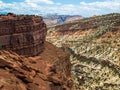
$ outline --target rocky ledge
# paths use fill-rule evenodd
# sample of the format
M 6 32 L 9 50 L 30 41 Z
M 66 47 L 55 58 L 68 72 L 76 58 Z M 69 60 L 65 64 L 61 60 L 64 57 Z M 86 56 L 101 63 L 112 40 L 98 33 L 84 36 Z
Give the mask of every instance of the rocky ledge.
M 1 44 L 0 51 L 0 90 L 71 90 L 72 85 L 71 74 L 71 65 L 69 57 L 69 55 L 58 48 L 47 42 L 45 42 L 46 32 L 47 34 L 46 26 L 41 17 L 37 16 L 24 16 L 26 15 L 17 16 L 11 13 L 10 13 L 6 16 L 0 16 L 0 46 Z
M 71 65 L 69 59 L 69 55 L 57 48 L 51 44 L 46 42 L 45 44 L 45 48 L 44 52 L 37 56 L 33 57 L 29 57 L 27 58 L 23 56 L 21 56 L 13 52 L 3 51 L 5 50 L 0 51 L 0 86 L 0 90 L 72 90 L 70 89 L 72 85 L 70 69 L 71 69 Z

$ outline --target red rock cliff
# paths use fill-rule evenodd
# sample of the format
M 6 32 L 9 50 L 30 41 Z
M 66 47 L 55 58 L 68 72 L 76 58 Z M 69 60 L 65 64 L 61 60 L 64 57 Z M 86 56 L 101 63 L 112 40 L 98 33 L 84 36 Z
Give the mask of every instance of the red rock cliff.
M 18 16 L 10 14 L 10 15 L 5 16 L 1 16 L 0 19 L 0 44 L 2 49 L 10 50 L 14 51 L 19 54 L 24 55 L 30 56 L 34 56 L 38 54 L 43 51 L 44 47 L 44 43 L 47 30 L 46 27 L 45 23 L 43 22 L 41 17 L 37 16 L 31 16 L 33 15 L 29 16 L 23 15 Z
M 0 50 L 0 90 L 71 90 L 72 85 L 71 76 L 71 64 L 69 59 L 69 55 L 58 48 L 47 42 L 45 42 L 46 32 L 46 27 L 44 23 L 40 17 L 36 16 L 16 16 L 12 14 L 11 14 L 7 16 L 1 16 L 0 21 L 0 42 L 2 50 Z M 22 55 L 26 55 L 30 57 L 27 57 Z

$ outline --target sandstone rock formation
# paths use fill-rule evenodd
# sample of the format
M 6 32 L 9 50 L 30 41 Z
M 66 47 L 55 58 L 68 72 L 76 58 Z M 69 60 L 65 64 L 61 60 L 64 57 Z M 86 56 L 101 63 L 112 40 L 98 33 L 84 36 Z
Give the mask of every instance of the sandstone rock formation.
M 30 56 L 34 56 L 38 54 L 43 51 L 44 47 L 44 43 L 47 30 L 46 27 L 45 23 L 43 22 L 41 17 L 37 16 L 27 16 L 23 15 L 17 16 L 11 13 L 10 13 L 6 16 L 0 16 L 0 41 L 1 49 L 7 50 L 11 50 L 14 51 L 19 54 L 24 55 Z
M 49 43 L 45 43 L 45 48 L 44 52 L 37 56 L 27 58 L 23 56 L 19 56 L 19 55 L 13 52 L 4 51 L 0 51 L 0 90 L 72 90 L 70 89 L 72 85 L 72 84 L 70 80 L 70 73 L 71 65 L 69 61 L 69 55 L 64 52 L 56 47 Z
M 0 50 L 0 90 L 71 90 L 72 85 L 71 74 L 71 65 L 68 53 L 64 52 L 58 48 L 47 42 L 45 42 L 46 32 L 47 32 L 45 23 L 43 22 L 41 17 L 37 16 L 27 16 L 23 15 L 17 16 L 11 13 L 7 14 L 9 15 L 0 16 Z

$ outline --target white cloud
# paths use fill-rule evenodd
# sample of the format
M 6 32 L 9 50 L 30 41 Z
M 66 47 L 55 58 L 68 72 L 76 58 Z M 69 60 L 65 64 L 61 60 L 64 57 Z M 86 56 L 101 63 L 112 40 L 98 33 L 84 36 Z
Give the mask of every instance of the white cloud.
M 108 0 L 110 1 L 97 2 L 88 3 L 84 2 L 80 2 L 80 5 L 90 7 L 99 8 L 103 8 L 116 9 L 120 9 L 120 1 L 116 0 Z
M 30 3 L 41 3 L 50 4 L 54 4 L 54 2 L 50 0 L 25 0 L 25 2 Z
M 96 13 L 98 15 L 99 14 L 103 14 L 116 12 L 120 13 L 120 0 L 106 0 L 102 2 L 94 2 L 88 3 L 84 2 L 80 2 L 80 6 L 84 7 L 83 8 L 87 7 L 90 11 L 88 12 L 92 11 L 96 11 L 93 13 Z
M 56 3 L 51 0 L 26 0 L 23 2 L 5 3 L 0 0 L 0 11 L 1 9 L 4 10 L 6 12 L 13 12 L 19 14 L 37 14 L 50 13 L 67 14 L 79 14 L 83 16 L 89 16 L 110 13 L 116 12 L 120 13 L 120 0 L 106 0 L 102 2 L 93 2 L 89 3 L 83 2 L 79 2 L 81 3 L 77 5 L 71 4 L 62 4 L 58 2 Z

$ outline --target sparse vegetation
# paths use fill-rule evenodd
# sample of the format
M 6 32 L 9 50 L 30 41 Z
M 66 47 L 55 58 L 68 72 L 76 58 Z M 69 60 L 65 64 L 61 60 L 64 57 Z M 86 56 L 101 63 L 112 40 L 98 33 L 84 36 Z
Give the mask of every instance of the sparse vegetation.
M 58 33 L 56 37 L 48 35 L 47 40 L 51 42 L 56 46 L 64 48 L 64 47 L 68 47 L 70 49 L 66 49 L 70 52 L 71 56 L 71 61 L 73 65 L 73 67 L 72 71 L 74 75 L 74 79 L 76 84 L 76 89 L 73 90 L 80 90 L 81 88 L 85 88 L 82 90 L 120 90 L 120 86 L 119 88 L 120 82 L 120 36 L 120 14 L 116 13 L 112 13 L 112 14 L 105 15 L 88 18 L 87 18 L 73 22 L 71 22 L 64 24 L 52 27 L 51 29 L 50 27 L 51 32 L 51 34 L 53 30 L 51 30 L 53 27 L 57 34 Z M 67 33 L 62 35 L 63 34 L 58 34 L 61 33 L 65 30 L 68 31 L 73 30 L 77 30 L 71 34 Z

